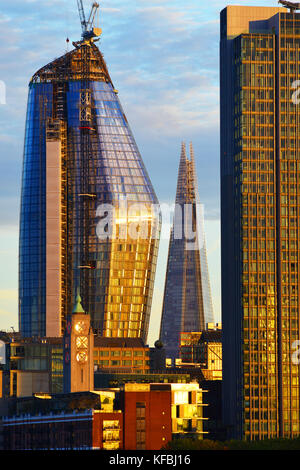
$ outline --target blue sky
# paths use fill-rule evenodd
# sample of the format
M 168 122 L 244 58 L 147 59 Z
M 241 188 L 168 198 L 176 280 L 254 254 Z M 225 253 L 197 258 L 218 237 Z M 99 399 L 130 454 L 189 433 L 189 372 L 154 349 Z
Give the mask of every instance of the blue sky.
M 216 320 L 220 322 L 220 263 L 219 140 L 219 11 L 228 4 L 266 5 L 261 0 L 235 1 L 212 0 L 208 2 L 196 0 L 101 0 L 100 23 L 103 31 L 100 46 L 119 96 L 160 202 L 174 202 L 181 141 L 193 142 L 197 166 L 200 197 L 205 209 L 205 221 L 209 266 Z M 17 328 L 18 224 L 23 145 L 28 82 L 37 69 L 63 54 L 67 50 L 66 37 L 70 38 L 70 42 L 80 39 L 80 24 L 75 0 L 12 0 L 6 3 L 2 0 L 0 4 L 0 81 L 6 85 L 6 104 L 0 104 L 0 329 Z M 159 326 L 167 255 L 168 241 L 161 242 L 149 339 L 150 344 L 157 338 Z M 84 0 L 87 12 L 92 1 Z M 270 6 L 276 6 L 277 2 L 269 1 Z

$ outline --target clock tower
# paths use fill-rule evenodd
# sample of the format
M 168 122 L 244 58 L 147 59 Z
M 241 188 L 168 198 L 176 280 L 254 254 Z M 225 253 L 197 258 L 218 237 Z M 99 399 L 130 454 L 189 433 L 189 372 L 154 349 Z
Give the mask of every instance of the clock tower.
M 90 316 L 84 312 L 81 302 L 81 298 L 78 293 L 76 300 L 76 304 L 71 315 L 68 315 L 64 338 L 64 393 L 89 391 L 93 391 L 94 387 L 94 372 L 93 357 L 94 337 L 90 322 Z

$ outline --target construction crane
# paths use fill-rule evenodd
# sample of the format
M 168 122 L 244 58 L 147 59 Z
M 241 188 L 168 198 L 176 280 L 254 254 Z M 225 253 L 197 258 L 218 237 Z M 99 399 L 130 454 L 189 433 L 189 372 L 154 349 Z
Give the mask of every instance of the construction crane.
M 288 8 L 290 9 L 290 13 L 294 13 L 295 11 L 300 10 L 300 2 L 296 3 L 284 0 L 279 0 L 279 4 L 283 5 L 283 7 Z
M 86 18 L 82 0 L 77 0 L 77 4 L 82 28 L 82 36 L 84 40 L 90 40 L 101 35 L 102 31 L 100 28 L 95 27 L 94 22 L 95 24 L 95 20 L 96 14 L 99 8 L 99 3 L 95 2 L 92 5 L 92 7 L 87 21 Z

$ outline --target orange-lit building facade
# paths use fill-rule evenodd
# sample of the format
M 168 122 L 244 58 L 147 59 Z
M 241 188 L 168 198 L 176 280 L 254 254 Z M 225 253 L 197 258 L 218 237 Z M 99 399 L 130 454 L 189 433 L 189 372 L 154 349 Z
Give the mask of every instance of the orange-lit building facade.
M 224 419 L 232 437 L 247 439 L 257 439 L 299 436 L 300 429 L 299 365 L 293 362 L 293 342 L 299 339 L 300 279 L 300 230 L 299 226 L 300 204 L 300 108 L 295 99 L 295 88 L 300 76 L 300 15 L 281 8 L 229 6 L 221 12 L 221 169 L 222 299 Z
M 203 429 L 204 416 L 203 411 L 203 391 L 197 383 L 183 384 L 142 384 L 125 384 L 124 401 L 124 426 L 126 430 L 124 441 L 124 450 L 158 450 L 166 446 L 168 442 L 177 438 L 191 437 L 201 440 L 206 433 Z
M 126 432 L 124 444 L 125 450 L 159 450 L 169 442 L 172 438 L 171 411 L 171 396 L 170 389 L 164 384 L 126 384 L 124 396 L 124 423 L 126 427 Z
M 139 373 L 143 374 L 150 371 L 150 348 L 143 343 L 140 339 L 128 338 L 126 340 L 118 338 L 103 338 L 95 336 L 94 343 L 94 368 L 98 371 L 117 373 L 117 372 L 128 373 Z

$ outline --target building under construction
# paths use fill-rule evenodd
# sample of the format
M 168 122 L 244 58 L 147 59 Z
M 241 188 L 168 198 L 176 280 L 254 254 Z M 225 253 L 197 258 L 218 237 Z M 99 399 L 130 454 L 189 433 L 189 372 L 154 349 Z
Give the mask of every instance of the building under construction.
M 96 44 L 102 31 L 95 27 L 95 19 L 99 5 L 94 2 L 89 18 L 85 17 L 82 2 L 78 0 L 82 29 L 82 40 L 73 43 L 74 49 L 38 70 L 30 81 L 26 125 L 21 203 L 19 281 L 19 323 L 22 336 L 62 336 L 67 313 L 71 313 L 78 288 L 86 311 L 90 314 L 94 331 L 106 337 L 139 337 L 146 341 L 148 328 L 157 255 L 159 226 L 158 219 L 152 209 L 157 199 L 102 55 Z M 120 202 L 126 200 L 127 209 L 132 203 L 140 207 L 132 218 L 136 223 L 147 227 L 147 237 L 137 229 L 134 236 L 128 233 L 128 213 Z M 97 227 L 101 221 L 107 236 L 98 237 Z M 112 218 L 109 209 L 111 204 L 116 209 Z

